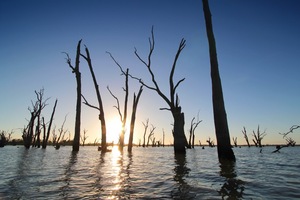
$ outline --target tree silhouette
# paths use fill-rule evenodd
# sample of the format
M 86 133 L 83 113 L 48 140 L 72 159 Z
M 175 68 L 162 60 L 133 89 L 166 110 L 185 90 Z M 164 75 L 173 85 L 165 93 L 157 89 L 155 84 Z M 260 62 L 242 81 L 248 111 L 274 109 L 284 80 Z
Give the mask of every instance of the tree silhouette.
M 147 146 L 146 145 L 146 135 L 149 124 L 149 118 L 148 120 L 147 118 L 146 123 L 142 122 L 144 127 L 143 142 L 143 147 Z
M 228 160 L 235 161 L 235 156 L 231 147 L 230 138 L 226 114 L 223 96 L 221 81 L 219 73 L 217 56 L 215 40 L 213 30 L 211 16 L 210 8 L 209 7 L 208 0 L 203 0 L 203 7 L 206 26 L 207 36 L 208 37 L 209 49 L 211 68 L 212 92 L 213 109 L 214 117 L 215 128 L 217 141 L 217 145 L 218 155 L 219 161 Z
M 150 50 L 148 56 L 147 61 L 143 60 L 138 53 L 136 48 L 135 50 L 135 54 L 140 61 L 146 66 L 151 77 L 153 86 L 147 84 L 140 78 L 132 77 L 140 82 L 144 86 L 149 89 L 154 91 L 166 102 L 169 107 L 167 108 L 160 108 L 160 110 L 167 110 L 171 111 L 174 121 L 173 133 L 174 143 L 174 149 L 175 153 L 185 153 L 186 151 L 185 147 L 189 146 L 188 145 L 186 137 L 184 133 L 184 114 L 181 110 L 181 106 L 179 106 L 179 98 L 176 90 L 179 85 L 184 79 L 179 80 L 175 85 L 173 78 L 177 61 L 179 57 L 181 52 L 185 46 L 185 39 L 182 39 L 180 43 L 176 54 L 173 63 L 170 73 L 169 78 L 169 87 L 170 97 L 168 98 L 161 90 L 155 78 L 155 76 L 151 68 L 151 58 L 155 45 L 154 35 L 152 26 L 151 34 L 151 38 L 149 38 Z
M 137 106 L 141 95 L 143 90 L 143 86 L 140 86 L 140 87 L 137 97 L 134 92 L 134 96 L 133 101 L 132 112 L 130 126 L 130 132 L 128 144 L 128 152 L 132 152 L 133 140 L 134 129 L 136 116 Z
M 197 122 L 194 122 L 195 118 L 194 116 L 193 119 L 192 119 L 190 128 L 189 133 L 190 133 L 189 138 L 189 145 L 188 143 L 189 148 L 194 148 L 195 132 L 195 131 L 197 127 L 202 121 L 203 120 L 197 120 Z
M 72 70 L 72 74 L 73 72 L 75 75 L 77 86 L 77 97 L 76 108 L 75 127 L 74 137 L 72 149 L 74 151 L 79 151 L 80 141 L 80 133 L 81 115 L 81 75 L 79 67 L 80 63 L 80 49 L 81 41 L 83 40 L 79 40 L 77 47 L 75 64 L 75 68 L 71 63 L 71 59 L 67 53 L 65 53 L 67 56 L 67 63 Z
M 47 146 L 48 141 L 50 134 L 52 124 L 56 108 L 57 104 L 57 99 L 56 99 L 53 109 L 50 120 L 47 131 L 46 133 L 46 127 L 44 119 L 44 117 L 42 117 L 42 124 L 44 132 L 43 137 L 42 147 L 44 150 Z
M 86 56 L 82 54 L 80 54 L 87 62 L 91 73 L 95 89 L 97 97 L 98 103 L 98 107 L 91 105 L 86 99 L 82 94 L 82 96 L 84 100 L 84 104 L 99 111 L 99 118 L 101 125 L 101 148 L 102 152 L 105 152 L 107 150 L 106 137 L 106 124 L 104 110 L 102 100 L 100 93 L 99 86 L 97 82 L 96 76 L 95 76 L 91 60 L 89 51 L 87 47 L 85 45 Z
M 243 134 L 245 139 L 248 146 L 249 148 L 250 146 L 250 145 L 248 137 L 246 130 L 246 129 L 244 126 L 242 132 Z
M 265 132 L 267 131 L 265 131 L 261 133 L 260 131 L 259 124 L 258 126 L 257 131 L 256 133 L 253 129 L 253 137 L 254 137 L 253 141 L 256 147 L 262 147 L 262 143 L 261 142 L 264 137 L 265 137 L 266 133 Z

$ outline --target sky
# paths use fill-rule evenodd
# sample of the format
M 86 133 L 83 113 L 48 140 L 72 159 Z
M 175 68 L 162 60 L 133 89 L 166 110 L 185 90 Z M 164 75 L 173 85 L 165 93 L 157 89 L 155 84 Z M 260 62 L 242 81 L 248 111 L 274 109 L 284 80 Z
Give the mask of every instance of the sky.
M 209 55 L 202 1 L 198 0 L 126 0 L 90 0 L 86 1 L 70 0 L 2 0 L 0 4 L 1 45 L 0 52 L 0 93 L 0 130 L 9 131 L 13 130 L 12 138 L 21 138 L 22 129 L 27 125 L 30 114 L 28 108 L 36 98 L 34 91 L 44 88 L 44 97 L 49 98 L 42 114 L 48 122 L 56 98 L 58 102 L 53 124 L 56 128 L 60 127 L 67 115 L 65 127 L 73 137 L 75 121 L 76 91 L 76 79 L 66 62 L 65 51 L 69 54 L 74 65 L 77 42 L 82 38 L 82 51 L 85 44 L 89 49 L 103 101 L 108 132 L 108 142 L 117 140 L 120 122 L 115 100 L 108 92 L 107 85 L 119 99 L 122 110 L 124 103 L 124 77 L 107 52 L 110 52 L 124 69 L 128 68 L 131 74 L 141 78 L 151 86 L 151 81 L 145 67 L 134 54 L 135 47 L 142 59 L 147 59 L 152 25 L 154 30 L 155 48 L 152 57 L 152 69 L 163 92 L 168 96 L 169 92 L 168 78 L 177 49 L 182 38 L 186 39 L 186 45 L 179 58 L 174 75 L 174 83 L 185 77 L 177 90 L 182 110 L 185 115 L 185 129 L 187 137 L 192 118 L 199 116 L 200 123 L 195 132 L 196 144 L 200 140 L 204 145 L 209 137 L 216 142 L 213 117 Z M 217 49 L 219 67 L 230 134 L 230 138 L 237 137 L 238 144 L 245 144 L 242 132 L 244 126 L 251 141 L 253 132 L 259 126 L 261 131 L 266 133 L 262 144 L 282 144 L 286 142 L 279 133 L 287 132 L 292 125 L 300 125 L 299 63 L 300 49 L 300 2 L 296 0 L 250 0 L 242 1 L 236 0 L 218 1 L 209 1 Z M 161 140 L 165 131 L 165 143 L 172 143 L 172 114 L 168 111 L 160 111 L 168 105 L 155 92 L 144 88 L 138 106 L 134 139 L 135 144 L 142 140 L 144 129 L 143 123 L 149 118 L 149 129 L 153 126 L 156 140 Z M 101 137 L 98 111 L 82 104 L 81 131 L 87 130 L 88 142 L 93 142 Z M 82 76 L 82 93 L 91 104 L 97 105 L 97 99 L 90 73 L 85 61 L 81 59 L 80 69 Z M 138 92 L 139 82 L 129 79 L 128 123 L 130 122 L 133 94 Z M 300 130 L 296 130 L 290 135 L 299 145 L 300 141 Z M 126 132 L 125 140 L 127 144 L 129 134 Z

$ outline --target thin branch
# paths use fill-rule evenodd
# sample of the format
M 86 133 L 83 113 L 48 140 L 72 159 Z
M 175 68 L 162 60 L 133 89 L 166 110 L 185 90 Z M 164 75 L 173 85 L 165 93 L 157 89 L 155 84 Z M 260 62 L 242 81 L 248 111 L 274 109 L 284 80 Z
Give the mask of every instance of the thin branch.
M 117 106 L 112 106 L 116 108 L 119 114 L 121 121 L 123 121 L 123 117 L 121 111 L 120 110 L 120 106 L 118 98 L 113 94 L 109 88 L 109 86 L 107 86 L 108 91 L 109 91 L 112 96 L 117 102 Z
M 100 111 L 100 108 L 97 107 L 92 105 L 88 102 L 84 96 L 84 95 L 81 94 L 82 98 L 83 96 L 84 102 L 83 103 L 88 106 L 92 108 L 96 109 Z
M 300 128 L 300 126 L 298 125 L 293 125 L 288 132 L 284 133 L 278 133 L 284 136 L 283 137 L 283 138 L 287 136 L 289 133 L 293 133 L 294 130 Z
M 122 75 L 126 75 L 126 74 L 122 67 L 116 60 L 112 55 L 110 52 L 107 51 L 105 52 L 109 54 L 111 58 L 119 68 L 121 70 L 122 74 Z

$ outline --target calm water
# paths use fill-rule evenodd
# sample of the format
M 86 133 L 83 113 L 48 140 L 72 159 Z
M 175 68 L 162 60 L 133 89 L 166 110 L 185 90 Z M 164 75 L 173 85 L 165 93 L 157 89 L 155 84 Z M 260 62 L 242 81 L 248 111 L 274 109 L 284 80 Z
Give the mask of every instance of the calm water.
M 290 147 L 281 149 L 281 153 L 271 153 L 276 147 L 264 147 L 261 154 L 259 148 L 252 147 L 233 148 L 238 162 L 233 165 L 219 165 L 217 157 L 216 148 L 208 148 L 202 149 L 198 147 L 192 150 L 188 150 L 186 156 L 174 156 L 173 147 L 155 148 L 134 148 L 132 154 L 128 154 L 126 150 L 121 154 L 116 149 L 103 155 L 98 152 L 96 147 L 81 147 L 77 154 L 72 153 L 71 147 L 61 147 L 58 151 L 50 146 L 45 150 L 32 148 L 27 151 L 24 147 L 6 146 L 0 149 L 0 199 L 125 199 L 259 199 L 300 199 L 300 147 Z

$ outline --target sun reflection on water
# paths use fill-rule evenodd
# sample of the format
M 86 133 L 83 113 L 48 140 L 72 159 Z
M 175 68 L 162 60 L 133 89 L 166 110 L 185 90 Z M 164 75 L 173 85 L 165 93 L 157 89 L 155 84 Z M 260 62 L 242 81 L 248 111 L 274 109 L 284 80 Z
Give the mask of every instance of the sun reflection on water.
M 112 154 L 111 157 L 111 193 L 108 199 L 114 199 L 118 198 L 119 195 L 118 194 L 121 189 L 122 189 L 121 184 L 121 174 L 123 161 L 122 160 L 122 155 L 118 148 L 118 146 L 113 146 L 111 153 Z

